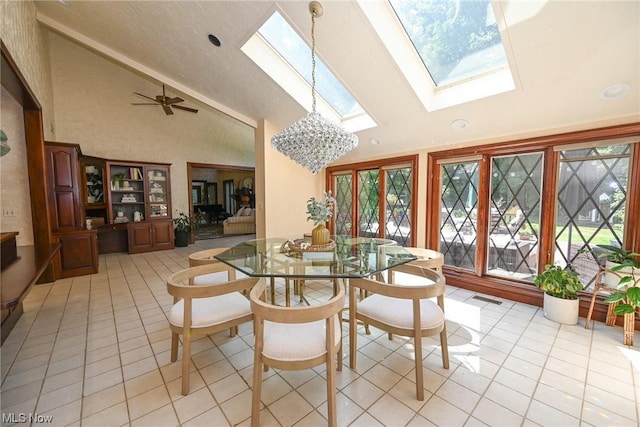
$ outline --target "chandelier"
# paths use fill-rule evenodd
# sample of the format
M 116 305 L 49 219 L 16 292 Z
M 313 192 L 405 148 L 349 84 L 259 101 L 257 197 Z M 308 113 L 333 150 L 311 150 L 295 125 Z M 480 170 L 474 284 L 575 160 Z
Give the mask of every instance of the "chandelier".
M 312 47 L 311 51 L 312 65 L 312 110 L 308 115 L 272 137 L 271 143 L 274 148 L 309 170 L 315 175 L 322 169 L 354 148 L 358 145 L 358 139 L 356 135 L 347 132 L 341 127 L 316 112 L 316 98 L 315 87 L 316 83 L 315 70 L 316 66 L 315 55 L 315 19 L 323 15 L 323 7 L 318 1 L 312 1 L 309 5 L 309 10 L 311 14 L 311 25 Z

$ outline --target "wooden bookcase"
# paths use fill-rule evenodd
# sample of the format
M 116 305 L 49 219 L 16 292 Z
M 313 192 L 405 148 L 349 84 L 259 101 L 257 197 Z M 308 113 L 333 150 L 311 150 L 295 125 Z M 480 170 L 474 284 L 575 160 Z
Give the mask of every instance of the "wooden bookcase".
M 127 244 L 129 253 L 136 253 L 169 249 L 174 247 L 173 223 L 171 218 L 170 165 L 153 163 L 138 162 L 106 161 L 108 198 L 107 209 L 107 228 L 113 228 L 115 232 L 123 233 L 122 224 L 127 224 Z M 113 247 L 121 247 L 116 238 Z

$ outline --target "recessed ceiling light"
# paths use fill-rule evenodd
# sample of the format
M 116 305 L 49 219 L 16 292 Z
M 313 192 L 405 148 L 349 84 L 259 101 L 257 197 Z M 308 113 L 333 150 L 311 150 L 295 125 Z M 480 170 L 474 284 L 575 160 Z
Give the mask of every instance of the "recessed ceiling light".
M 464 119 L 457 119 L 453 121 L 452 120 L 451 127 L 458 130 L 463 129 L 468 127 L 469 125 L 468 121 Z
M 600 93 L 600 98 L 604 100 L 611 100 L 621 98 L 628 94 L 631 90 L 631 85 L 627 83 L 615 83 L 617 84 L 612 84 L 603 89 Z
M 370 142 L 372 145 L 377 146 L 381 144 L 381 141 L 376 139 L 371 139 Z
M 209 34 L 208 37 L 209 40 L 214 46 L 219 47 L 221 46 L 221 42 L 220 41 L 215 35 L 211 34 Z

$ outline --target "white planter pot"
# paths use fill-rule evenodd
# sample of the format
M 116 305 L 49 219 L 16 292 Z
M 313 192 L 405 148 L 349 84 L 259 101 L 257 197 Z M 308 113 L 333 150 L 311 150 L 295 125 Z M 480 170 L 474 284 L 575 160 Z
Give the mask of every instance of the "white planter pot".
M 617 288 L 621 277 L 628 276 L 632 276 L 632 270 L 630 266 L 621 270 L 614 272 L 610 272 L 608 271 L 604 273 L 604 283 L 609 287 L 613 288 Z M 640 286 L 640 270 L 636 269 L 633 273 L 634 279 L 636 286 Z M 607 270 L 615 267 L 620 264 L 609 261 L 607 261 L 605 266 Z M 626 286 L 634 286 L 630 281 Z
M 554 297 L 545 293 L 543 304 L 544 316 L 548 319 L 558 323 L 573 325 L 577 324 L 579 315 L 579 299 L 571 300 Z

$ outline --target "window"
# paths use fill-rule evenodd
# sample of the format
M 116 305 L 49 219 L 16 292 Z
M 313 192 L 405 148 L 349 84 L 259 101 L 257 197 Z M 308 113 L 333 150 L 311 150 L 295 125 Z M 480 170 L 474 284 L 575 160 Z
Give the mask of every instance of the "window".
M 440 205 L 440 225 L 439 229 L 440 241 L 439 248 L 445 258 L 445 265 L 470 270 L 475 270 L 476 262 L 475 255 L 476 251 L 477 231 L 476 224 L 477 216 L 479 161 L 464 162 L 445 164 L 440 167 L 441 182 Z
M 369 237 L 378 237 L 394 240 L 399 244 L 405 246 L 413 246 L 415 221 L 413 188 L 416 184 L 415 170 L 417 162 L 416 155 L 404 158 L 386 159 L 375 165 L 369 163 L 362 165 L 344 165 L 327 168 L 327 173 L 331 176 L 330 189 L 336 198 L 335 234 Z
M 427 213 L 426 247 L 437 248 L 446 256 L 444 270 L 449 284 L 529 303 L 537 301 L 539 294 L 532 284 L 534 277 L 547 264 L 569 265 L 576 270 L 587 290 L 592 283 L 602 259 L 597 258 L 599 243 L 616 246 L 640 253 L 640 186 L 632 184 L 640 175 L 640 125 L 633 124 L 502 143 L 429 153 L 426 209 Z
M 498 156 L 491 159 L 490 212 L 489 216 L 488 255 L 486 261 L 486 272 L 490 274 L 532 281 L 538 269 L 538 237 L 540 233 L 540 216 L 543 166 L 543 153 L 535 153 L 512 156 Z
M 556 224 L 554 262 L 561 265 L 571 264 L 578 273 L 582 282 L 587 285 L 591 285 L 602 261 L 594 257 L 598 250 L 597 245 L 602 244 L 623 247 L 623 241 L 629 179 L 631 144 L 623 144 L 586 148 L 561 150 L 558 174 L 558 208 L 556 214 Z M 578 253 L 584 248 L 591 250 L 587 253 Z
M 277 10 L 245 44 L 241 49 L 301 105 L 310 112 L 312 104 L 311 97 L 312 72 L 311 48 Z M 352 132 L 374 127 L 375 123 L 348 91 L 317 55 L 316 50 L 316 90 L 318 98 L 317 110 L 328 118 L 343 124 L 346 130 Z
M 462 1 L 458 0 L 389 0 L 404 29 L 437 87 L 507 67 L 506 57 L 491 4 L 489 0 Z
M 514 78 L 507 59 L 508 49 L 504 46 L 499 32 L 500 22 L 504 23 L 502 8 L 493 9 L 490 0 L 391 0 L 387 2 L 371 2 L 367 0 L 358 0 L 360 7 L 374 27 L 386 49 L 393 58 L 427 111 L 434 111 L 514 90 Z

